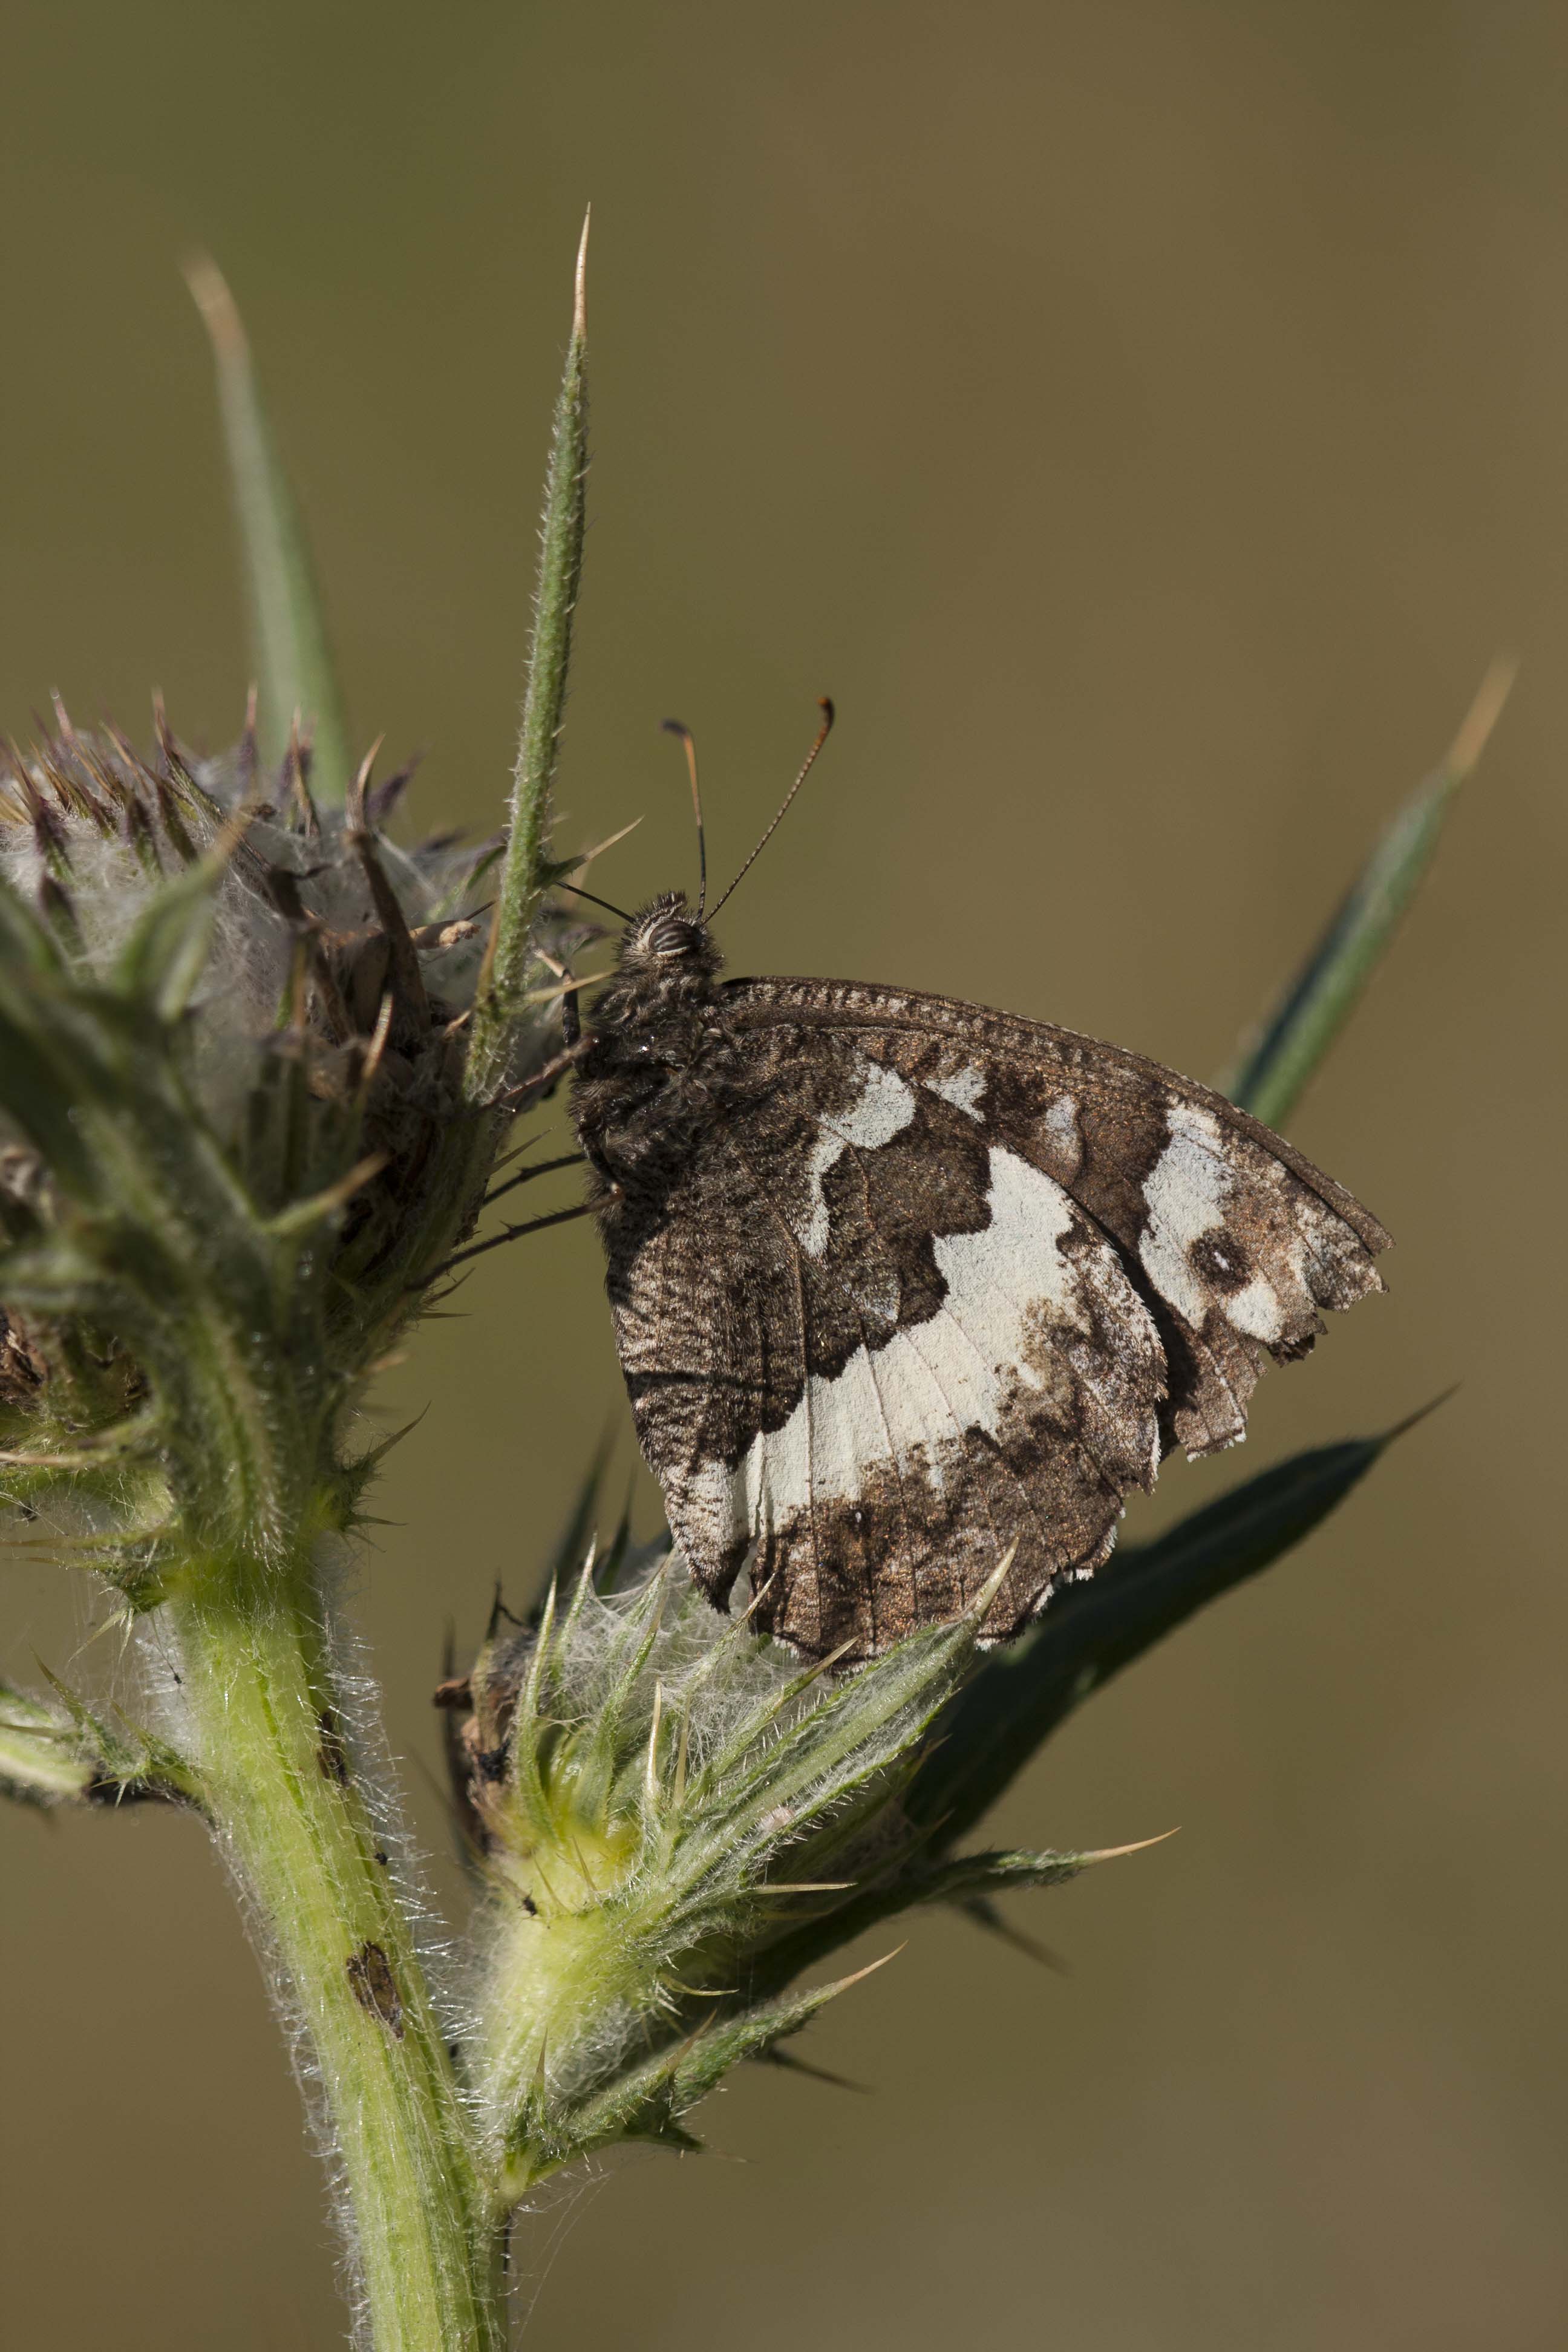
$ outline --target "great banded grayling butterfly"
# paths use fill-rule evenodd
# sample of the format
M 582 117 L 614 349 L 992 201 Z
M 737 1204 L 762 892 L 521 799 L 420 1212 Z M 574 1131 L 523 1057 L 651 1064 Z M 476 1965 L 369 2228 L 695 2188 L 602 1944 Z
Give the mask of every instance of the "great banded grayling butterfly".
M 720 1606 L 746 1570 L 759 1623 L 808 1656 L 870 1657 L 915 1627 L 952 1619 L 1014 1551 L 983 1631 L 1002 1639 L 1026 1626 L 1061 1580 L 1086 1576 L 1107 1558 L 1128 1491 L 1151 1487 L 1167 1450 L 1203 1454 L 1238 1441 L 1264 1357 L 1289 1361 L 1313 1345 L 1321 1316 L 1384 1286 L 1372 1260 L 1391 1238 L 1350 1193 L 1223 1097 L 1135 1054 L 1009 1013 L 887 986 L 795 978 L 724 980 L 706 913 L 705 862 L 698 908 L 675 891 L 625 919 L 617 962 L 580 1034 L 567 999 L 577 1069 L 573 1117 L 594 1177 L 616 1337 L 642 1448 L 662 1487 L 672 1532 L 698 1580 Z

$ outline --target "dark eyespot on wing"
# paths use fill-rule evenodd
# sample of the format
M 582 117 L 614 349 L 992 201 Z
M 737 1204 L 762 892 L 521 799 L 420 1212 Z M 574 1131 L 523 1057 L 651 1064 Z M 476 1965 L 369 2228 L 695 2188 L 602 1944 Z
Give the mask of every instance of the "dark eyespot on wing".
M 1204 1234 L 1191 1245 L 1189 1255 L 1195 1276 L 1218 1295 L 1229 1295 L 1244 1288 L 1252 1276 L 1252 1264 L 1243 1242 L 1228 1234 Z

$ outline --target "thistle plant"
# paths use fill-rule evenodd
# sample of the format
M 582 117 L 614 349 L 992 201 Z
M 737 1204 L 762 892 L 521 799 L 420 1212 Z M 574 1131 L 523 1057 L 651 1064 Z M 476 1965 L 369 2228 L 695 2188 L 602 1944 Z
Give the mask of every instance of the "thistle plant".
M 496 1617 L 469 1669 L 437 1689 L 476 1895 L 463 1934 L 437 1933 L 340 1591 L 382 1454 L 355 1436 L 368 1384 L 465 1261 L 506 1234 L 479 1228 L 490 1204 L 543 1162 L 508 1171 L 516 1135 L 572 1066 L 563 974 L 589 933 L 559 889 L 581 860 L 553 858 L 550 819 L 584 537 L 586 348 L 581 255 L 573 329 L 554 425 L 521 740 L 505 834 L 478 846 L 402 847 L 391 834 L 409 777 L 353 761 L 300 527 L 266 422 L 238 317 L 210 264 L 192 274 L 215 348 L 255 626 L 258 686 L 235 749 L 210 761 L 185 751 L 160 708 L 146 751 L 108 727 L 80 732 L 58 704 L 53 732 L 0 761 L 0 1462 L 16 1540 L 46 1546 L 92 1580 L 140 1660 L 135 1695 L 120 1706 L 62 1684 L 0 1692 L 0 1787 L 37 1806 L 171 1801 L 206 1822 L 245 1909 L 331 2174 L 357 2340 L 384 2352 L 501 2345 L 507 2233 L 542 2177 L 629 2139 L 694 2147 L 693 2109 L 737 2062 L 799 2063 L 793 2037 L 868 1969 L 841 1957 L 868 1929 L 936 1904 L 1017 1939 L 1001 1898 L 1068 1879 L 1103 1853 L 985 1850 L 975 1832 L 998 1796 L 1090 1692 L 1215 1596 L 1279 1559 L 1346 1498 L 1389 1438 L 1350 1439 L 1279 1464 L 1058 1598 L 1026 1639 L 989 1651 L 977 1639 L 985 1602 L 851 1672 L 811 1665 L 705 1600 L 670 1545 L 600 1530 L 596 1471 L 526 1622 Z M 1234 1099 L 1280 1125 L 1384 951 L 1507 688 L 1494 672 L 1448 757 L 1392 826 L 1227 1081 Z

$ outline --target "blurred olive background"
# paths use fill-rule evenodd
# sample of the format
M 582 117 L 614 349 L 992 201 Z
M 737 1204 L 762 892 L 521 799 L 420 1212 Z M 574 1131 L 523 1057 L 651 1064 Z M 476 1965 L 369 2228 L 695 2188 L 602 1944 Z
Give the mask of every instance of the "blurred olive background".
M 1062 1955 L 1060 1976 L 942 1916 L 812 2033 L 805 2053 L 876 2087 L 866 2098 L 754 2069 L 703 2116 L 713 2158 L 630 2159 L 550 2193 L 517 2240 L 536 2345 L 851 2348 L 1035 2343 L 1085 2352 L 1557 2346 L 1564 2333 L 1562 1439 L 1561 972 L 1568 576 L 1568 16 L 1512 0 L 1134 0 L 1134 5 L 406 5 L 9 0 L 3 27 L 0 724 L 24 732 L 51 690 L 144 733 L 155 682 L 185 735 L 216 746 L 237 729 L 247 665 L 205 347 L 175 264 L 199 243 L 230 273 L 310 515 L 356 728 L 399 753 L 428 742 L 412 822 L 493 828 L 510 759 L 543 452 L 582 205 L 592 198 L 593 525 L 562 796 L 568 846 L 647 816 L 596 878 L 623 899 L 693 875 L 673 710 L 696 727 L 721 876 L 772 812 L 830 688 L 842 723 L 818 776 L 722 926 L 735 967 L 881 977 L 1053 1017 L 1210 1075 L 1304 945 L 1389 810 L 1438 754 L 1496 649 L 1523 656 L 1522 680 L 1412 922 L 1293 1130 L 1394 1228 L 1394 1294 L 1337 1326 L 1310 1365 L 1263 1385 L 1246 1455 L 1169 1474 L 1143 1528 L 1307 1443 L 1381 1425 L 1460 1381 L 1322 1535 L 1095 1700 L 1009 1800 L 1001 1842 L 1113 1843 L 1182 1824 L 1179 1839 L 1016 1912 Z M 9 2340 L 125 2351 L 331 2346 L 342 2336 L 321 2182 L 254 1964 L 198 1827 L 155 1814 L 2 1819 L 0 2226 Z M 386 1425 L 428 1408 L 392 1465 L 361 1602 L 426 1843 L 446 1852 L 431 1689 L 448 1620 L 471 1643 L 497 1578 L 524 1595 L 608 1417 L 632 1465 L 591 1231 L 576 1226 L 491 1258 L 385 1385 Z M 0 1667 L 111 1677 L 87 1600 L 10 1553 Z

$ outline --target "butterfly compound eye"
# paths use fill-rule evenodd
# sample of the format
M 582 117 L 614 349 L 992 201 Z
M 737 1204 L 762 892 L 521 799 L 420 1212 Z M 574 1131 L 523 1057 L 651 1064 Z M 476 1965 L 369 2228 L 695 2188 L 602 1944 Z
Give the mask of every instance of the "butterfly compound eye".
M 700 956 L 704 942 L 704 927 L 686 911 L 683 904 L 655 906 L 627 930 L 625 952 L 627 961 L 638 963 L 668 964 Z
M 672 915 L 659 919 L 646 936 L 645 944 L 647 951 L 661 960 L 682 958 L 693 952 L 699 945 L 700 935 L 700 928 L 694 921 Z

